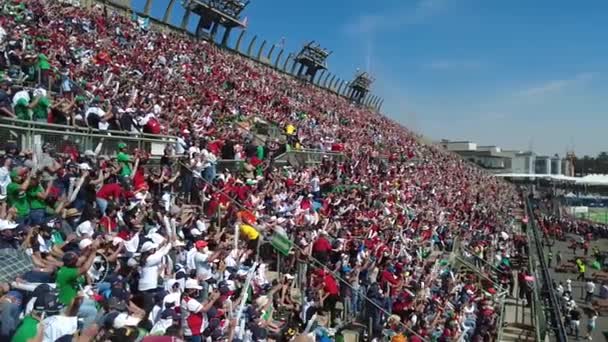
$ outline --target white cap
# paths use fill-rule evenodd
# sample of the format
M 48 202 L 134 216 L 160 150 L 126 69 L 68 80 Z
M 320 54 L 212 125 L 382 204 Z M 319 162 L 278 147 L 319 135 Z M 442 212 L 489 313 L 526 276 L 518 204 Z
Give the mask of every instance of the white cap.
M 82 163 L 78 164 L 79 169 L 84 170 L 92 170 L 92 169 L 89 165 L 88 163 Z
M 193 228 L 192 230 L 191 228 L 191 232 L 190 230 L 192 236 L 196 237 L 202 235 L 202 233 L 199 229 L 195 228 Z
M 142 319 L 129 315 L 126 313 L 121 313 L 114 319 L 113 326 L 116 329 L 118 329 L 126 327 L 136 327 Z
M 284 277 L 289 280 L 293 280 L 295 277 L 293 275 L 289 274 L 285 274 L 285 275 Z
M 87 220 L 79 224 L 76 228 L 76 234 L 83 237 L 92 237 L 94 233 L 94 230 L 91 221 Z
M 16 228 L 18 225 L 17 223 L 6 220 L 0 220 L 0 231 L 9 230 Z
M 83 239 L 79 242 L 79 249 L 82 250 L 83 250 L 91 245 L 92 245 L 92 240 L 87 238 Z
M 150 241 L 148 241 L 144 243 L 139 251 L 143 253 L 148 252 L 158 247 L 157 246 L 157 245 Z
M 258 297 L 255 302 L 258 307 L 262 307 L 266 305 L 269 301 L 269 298 L 265 295 Z
M 194 289 L 201 290 L 202 288 L 202 286 L 200 286 L 197 280 L 189 278 L 189 279 L 186 280 L 185 284 L 185 288 L 188 289 Z

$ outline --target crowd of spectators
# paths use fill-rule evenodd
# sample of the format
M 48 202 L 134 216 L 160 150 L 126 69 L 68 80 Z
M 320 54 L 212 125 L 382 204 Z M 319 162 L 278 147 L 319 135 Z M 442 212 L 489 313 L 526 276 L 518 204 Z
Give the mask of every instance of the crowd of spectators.
M 174 33 L 151 31 L 103 6 L 85 9 L 42 0 L 1 0 L 0 30 L 2 83 L 0 111 L 3 116 L 51 123 L 176 136 L 179 142 L 167 146 L 158 166 L 144 151 L 129 150 L 124 143 L 116 144 L 114 154 L 105 155 L 96 150 L 63 149 L 48 142 L 31 151 L 7 142 L 0 169 L 0 257 L 1 305 L 0 341 L 201 341 L 328 340 L 339 335 L 339 328 L 352 321 L 365 323 L 367 338 L 390 338 L 394 341 L 493 341 L 499 328 L 498 293 L 513 280 L 510 258 L 518 253 L 513 240 L 514 217 L 523 202 L 513 187 L 437 147 L 421 144 L 415 134 L 375 112 L 208 43 Z M 320 164 L 280 166 L 273 161 L 280 151 L 304 148 L 341 152 L 343 160 L 324 158 Z M 280 127 L 282 138 L 259 144 L 243 126 L 260 119 Z M 458 248 L 483 276 L 455 268 L 447 256 Z M 244 164 L 239 171 L 218 170 L 217 159 L 238 159 Z M 277 260 L 277 240 L 293 242 L 290 251 Z

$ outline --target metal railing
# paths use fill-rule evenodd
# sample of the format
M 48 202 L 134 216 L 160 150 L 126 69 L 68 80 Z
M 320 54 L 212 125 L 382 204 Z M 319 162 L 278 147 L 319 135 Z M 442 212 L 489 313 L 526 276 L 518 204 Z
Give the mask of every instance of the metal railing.
M 166 145 L 177 143 L 177 138 L 173 136 L 168 136 L 120 131 L 105 131 L 84 127 L 62 125 L 0 117 L 0 140 L 4 142 L 14 141 L 22 149 L 33 149 L 47 142 L 53 144 L 58 150 L 70 144 L 82 151 L 89 149 L 93 150 L 101 143 L 100 155 L 112 155 L 116 153 L 118 143 L 125 143 L 130 151 L 137 148 L 154 156 L 162 155 Z
M 291 150 L 280 155 L 275 158 L 278 161 L 285 161 L 293 166 L 304 166 L 313 164 L 317 164 L 322 162 L 324 158 L 334 161 L 342 162 L 345 158 L 344 154 L 335 152 L 326 152 L 321 150 L 309 149 L 300 149 L 296 150 Z
M 533 299 L 532 307 L 537 339 L 541 341 L 545 339 L 549 329 L 553 331 L 557 342 L 567 342 L 567 336 L 564 324 L 562 318 L 561 307 L 553 289 L 553 282 L 547 265 L 545 261 L 542 244 L 542 238 L 539 236 L 536 217 L 535 216 L 531 201 L 527 197 L 526 202 L 526 208 L 528 219 L 528 225 L 526 232 L 528 238 L 529 250 L 529 264 L 530 270 L 535 277 Z M 547 320 L 548 320 L 552 326 L 548 327 Z

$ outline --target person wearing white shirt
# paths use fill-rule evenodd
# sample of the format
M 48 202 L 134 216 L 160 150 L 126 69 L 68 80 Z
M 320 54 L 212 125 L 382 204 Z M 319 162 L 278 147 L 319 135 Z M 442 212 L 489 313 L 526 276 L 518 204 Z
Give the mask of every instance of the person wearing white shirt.
M 45 318 L 42 323 L 44 324 L 43 342 L 55 342 L 59 338 L 66 335 L 72 335 L 77 332 L 78 328 L 78 318 L 75 316 L 56 315 Z
M 10 174 L 12 161 L 9 157 L 4 160 L 4 164 L 0 169 L 0 195 L 6 195 L 6 191 L 7 187 L 11 182 Z
M 594 295 L 596 285 L 592 282 L 594 281 L 588 281 L 585 286 L 586 292 L 585 301 L 586 303 L 590 303 Z
M 86 122 L 90 125 L 96 123 L 96 127 L 92 128 L 97 128 L 101 130 L 106 130 L 110 127 L 107 121 L 111 116 L 111 113 L 107 114 L 102 108 L 98 107 L 89 107 L 85 114 L 85 118 Z
M 183 324 L 183 333 L 186 340 L 193 341 L 201 341 L 201 335 L 206 325 L 205 319 L 205 313 L 210 310 L 220 296 L 219 290 L 214 291 L 209 300 L 204 304 L 203 304 L 197 300 L 199 293 L 203 288 L 199 284 L 196 279 L 187 279 L 185 283 L 185 292 L 182 298 L 181 305 L 181 309 Z
M 311 191 L 314 196 L 314 200 L 318 200 L 321 196 L 320 179 L 316 172 L 313 172 L 312 177 L 310 181 Z
M 143 292 L 144 304 L 143 309 L 149 312 L 153 307 L 154 303 L 154 294 L 157 292 L 160 267 L 164 256 L 168 254 L 172 247 L 172 245 L 166 240 L 159 245 L 157 245 L 151 241 L 146 241 L 142 246 L 140 250 L 141 254 L 140 259 L 140 277 L 138 285 L 139 292 Z
M 214 179 L 216 174 L 216 170 L 217 158 L 214 154 L 205 149 L 204 148 L 201 152 L 204 161 L 204 165 L 203 178 L 208 182 L 212 182 Z

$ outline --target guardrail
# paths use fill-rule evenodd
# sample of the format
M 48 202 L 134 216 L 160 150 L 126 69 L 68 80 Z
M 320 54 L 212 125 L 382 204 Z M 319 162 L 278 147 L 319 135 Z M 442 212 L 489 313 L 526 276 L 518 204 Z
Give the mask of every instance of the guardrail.
M 31 121 L 0 117 L 0 140 L 4 142 L 13 141 L 22 149 L 34 149 L 38 146 L 48 142 L 60 149 L 70 144 L 75 145 L 81 151 L 89 149 L 93 150 L 102 142 L 100 155 L 112 155 L 116 153 L 118 143 L 125 143 L 130 151 L 137 148 L 154 156 L 162 155 L 166 144 L 176 144 L 177 138 L 173 136 L 156 135 L 141 133 L 134 133 L 122 131 L 105 131 L 84 127 L 62 125 Z
M 303 166 L 317 164 L 322 162 L 324 158 L 340 162 L 344 161 L 345 157 L 344 154 L 335 152 L 327 152 L 319 150 L 307 149 L 303 149 L 299 150 L 291 150 L 280 155 L 275 158 L 275 160 L 280 162 L 285 161 L 293 166 Z
M 526 208 L 528 219 L 528 225 L 526 232 L 528 238 L 529 250 L 529 264 L 530 270 L 535 277 L 535 286 L 533 304 L 534 315 L 537 340 L 543 341 L 550 329 L 553 331 L 557 342 L 567 342 L 567 334 L 562 319 L 561 307 L 553 289 L 553 282 L 547 265 L 545 261 L 542 244 L 542 239 L 539 235 L 536 219 L 530 198 L 526 198 Z M 551 324 L 550 328 L 547 325 L 547 319 Z

